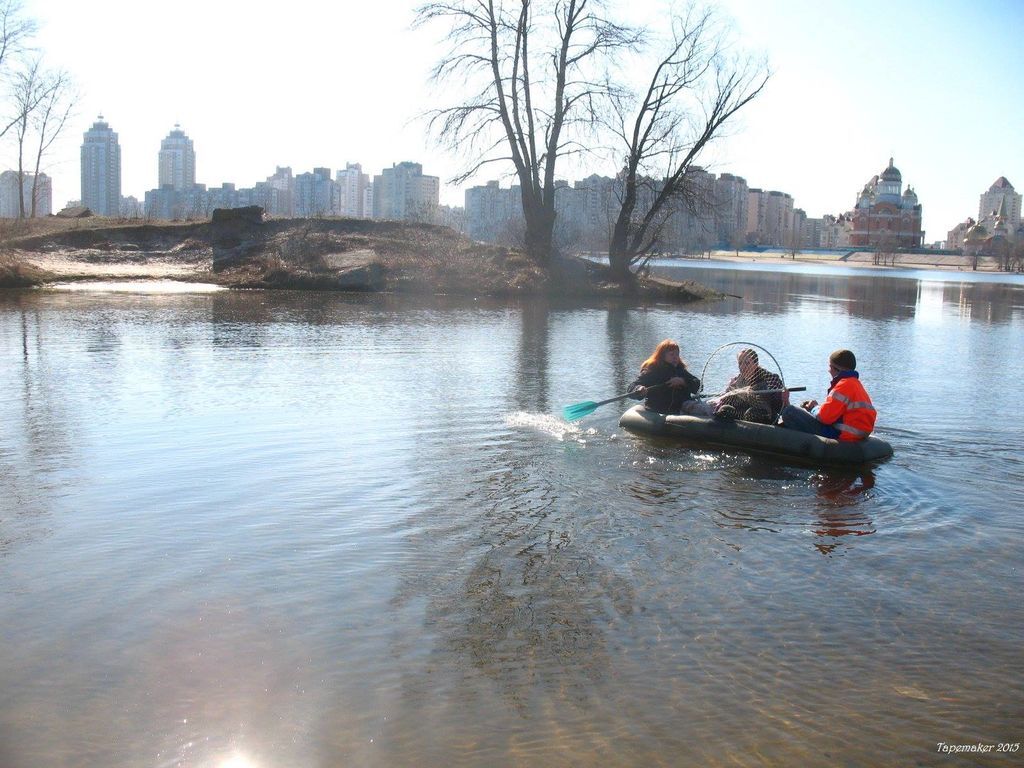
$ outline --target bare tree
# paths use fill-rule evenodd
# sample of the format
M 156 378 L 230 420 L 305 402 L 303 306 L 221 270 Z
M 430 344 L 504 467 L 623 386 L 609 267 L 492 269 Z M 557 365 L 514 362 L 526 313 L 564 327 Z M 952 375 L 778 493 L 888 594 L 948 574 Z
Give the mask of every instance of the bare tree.
M 556 167 L 561 158 L 583 150 L 579 139 L 596 125 L 596 114 L 607 93 L 607 81 L 598 76 L 599 68 L 617 52 L 636 48 L 641 34 L 606 17 L 603 0 L 436 0 L 417 9 L 416 27 L 435 21 L 449 22 L 451 48 L 435 66 L 432 76 L 437 83 L 459 79 L 471 94 L 459 103 L 430 112 L 430 126 L 442 142 L 472 159 L 452 183 L 462 183 L 488 164 L 509 162 L 514 166 L 521 190 L 527 253 L 539 263 L 548 263 L 553 255 Z
M 686 15 L 674 17 L 672 42 L 656 66 L 644 93 L 638 98 L 613 98 L 614 110 L 610 126 L 623 144 L 621 207 L 608 247 L 612 278 L 624 283 L 634 279 L 630 268 L 657 244 L 672 201 L 682 201 L 694 212 L 700 207 L 699 185 L 693 184 L 700 154 L 715 137 L 720 135 L 725 124 L 761 92 L 771 75 L 765 62 L 752 58 L 736 58 L 728 53 L 728 29 L 720 24 L 711 10 L 691 6 Z M 640 190 L 653 177 L 656 181 L 648 204 L 641 204 Z
M 72 82 L 68 74 L 61 69 L 44 74 L 41 85 L 41 97 L 33 118 L 34 127 L 38 140 L 36 151 L 31 202 L 31 218 L 35 218 L 39 192 L 39 182 L 43 157 L 63 131 L 76 104 L 77 96 L 73 89 Z
M 37 28 L 35 21 L 24 17 L 21 0 L 0 0 L 0 78 L 5 80 L 8 76 L 7 69 L 12 57 L 24 52 L 26 43 L 34 36 Z M 19 119 L 18 115 L 13 115 L 0 129 L 0 137 L 4 136 L 17 124 Z
M 887 266 L 895 266 L 896 259 L 900 246 L 900 239 L 897 233 L 881 230 L 871 240 L 875 250 L 872 261 L 874 265 Z
M 30 164 L 33 178 L 28 216 L 35 218 L 40 189 L 39 178 L 44 156 L 63 130 L 75 104 L 75 99 L 69 75 L 62 70 L 46 71 L 39 56 L 24 61 L 21 69 L 15 73 L 12 90 L 12 102 L 14 117 L 10 124 L 14 129 L 17 152 L 17 166 L 19 205 L 19 218 L 26 218 L 24 186 L 28 170 L 25 165 Z
M 992 253 L 996 258 L 998 270 L 1007 272 L 1012 271 L 1012 262 L 1013 250 L 1012 245 L 1005 237 L 993 237 L 990 246 Z
M 24 195 L 25 166 L 25 150 L 33 116 L 43 99 L 41 59 L 36 58 L 27 60 L 22 69 L 17 72 L 14 79 L 12 98 L 14 110 L 14 118 L 11 124 L 14 128 L 17 151 L 17 192 L 19 200 L 19 219 L 26 218 Z

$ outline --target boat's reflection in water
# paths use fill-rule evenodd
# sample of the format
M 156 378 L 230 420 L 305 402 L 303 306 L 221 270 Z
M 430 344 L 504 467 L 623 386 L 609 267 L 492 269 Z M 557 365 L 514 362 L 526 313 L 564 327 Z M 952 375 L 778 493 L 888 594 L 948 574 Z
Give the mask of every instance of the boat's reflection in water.
M 832 554 L 841 544 L 844 537 L 857 537 L 875 534 L 875 523 L 865 510 L 875 484 L 875 473 L 870 465 L 853 468 L 822 468 L 808 472 L 807 468 L 783 464 L 766 457 L 751 457 L 745 463 L 738 457 L 722 457 L 726 467 L 731 459 L 739 463 L 730 470 L 742 474 L 746 481 L 755 480 L 757 485 L 749 485 L 751 498 L 735 497 L 732 504 L 719 512 L 717 524 L 721 527 L 774 532 L 801 528 L 815 535 L 814 547 L 823 554 Z M 786 510 L 764 504 L 764 494 L 788 496 L 792 502 Z
M 860 508 L 862 502 L 875 485 L 875 476 L 871 467 L 855 471 L 838 471 L 818 474 L 812 478 L 819 501 L 817 513 L 820 525 L 812 530 L 822 540 L 815 542 L 815 547 L 824 554 L 831 554 L 838 547 L 840 537 L 851 536 L 863 536 L 875 533 L 874 523 Z

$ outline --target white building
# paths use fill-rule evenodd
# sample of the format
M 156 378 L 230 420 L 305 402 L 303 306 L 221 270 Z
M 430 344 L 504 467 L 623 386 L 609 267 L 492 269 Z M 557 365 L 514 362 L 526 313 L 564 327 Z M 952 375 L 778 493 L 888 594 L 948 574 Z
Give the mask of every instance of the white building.
M 410 162 L 401 162 L 375 176 L 373 184 L 374 218 L 427 222 L 432 222 L 436 219 L 439 202 L 439 193 L 440 183 L 438 177 L 423 175 L 421 164 Z
M 185 191 L 190 189 L 195 185 L 196 173 L 196 159 L 192 141 L 176 124 L 174 128 L 162 142 L 159 154 L 158 183 L 158 188 L 162 189 L 168 187 L 176 191 Z
M 121 154 L 117 135 L 103 119 L 101 114 L 91 128 L 85 132 L 81 152 L 81 204 L 99 216 L 116 216 L 120 214 L 121 202 Z
M 44 172 L 38 175 L 22 174 L 11 170 L 0 173 L 0 218 L 27 218 L 33 216 L 49 216 L 52 212 L 52 181 Z M 19 204 L 19 186 L 21 192 L 20 198 L 24 205 Z M 33 197 L 36 203 L 33 208 Z M 22 181 L 20 186 L 19 177 Z
M 363 210 L 365 218 L 378 218 L 374 207 L 374 186 L 372 182 L 366 184 L 363 199 Z
M 764 246 L 788 247 L 793 244 L 794 220 L 794 200 L 789 194 L 778 191 L 766 191 L 759 189 L 750 189 L 748 193 L 748 208 L 747 229 L 748 241 Z
M 124 218 L 133 219 L 141 218 L 144 214 L 144 208 L 143 203 L 133 196 L 127 196 L 121 198 L 119 210 L 119 215 Z
M 471 187 L 464 192 L 465 208 L 465 226 L 469 237 L 479 241 L 509 243 L 514 242 L 514 233 L 522 228 L 523 214 L 520 188 L 517 184 L 505 189 L 500 188 L 499 180 L 487 182 L 484 186 Z
M 336 183 L 331 178 L 331 169 L 323 167 L 313 169 L 312 173 L 297 174 L 294 180 L 294 215 L 301 218 L 322 217 L 334 214 L 333 204 L 337 196 L 335 191 Z
M 362 172 L 362 166 L 357 163 L 347 163 L 345 169 L 336 171 L 337 194 L 338 198 L 335 206 L 335 211 L 339 216 L 354 218 L 372 218 L 372 211 L 366 211 L 365 205 L 367 188 L 370 184 L 369 176 Z
M 715 182 L 715 193 L 716 201 L 715 212 L 718 243 L 723 246 L 738 246 L 744 242 L 746 233 L 748 202 L 748 186 L 744 178 L 727 173 L 722 173 Z
M 993 184 L 980 198 L 978 221 L 990 232 L 994 231 L 1001 208 L 1007 229 L 1011 232 L 1015 232 L 1021 225 L 1021 211 L 1022 195 L 1016 192 L 1011 183 L 1004 177 L 1000 177 Z
M 789 247 L 792 243 L 792 235 L 794 216 L 794 200 L 789 194 L 774 190 L 768 192 L 768 196 L 766 212 L 767 239 L 764 243 L 778 246 Z
M 667 250 L 687 253 L 704 251 L 718 243 L 717 181 L 714 175 L 699 167 L 694 166 L 687 169 L 680 186 L 680 194 L 670 201 L 665 211 L 669 218 L 659 247 Z M 662 185 L 652 181 L 639 189 L 641 204 L 637 212 L 648 211 L 654 201 L 651 193 Z
M 262 188 L 260 182 L 255 186 L 259 193 L 259 201 L 254 203 L 262 206 L 268 215 L 284 217 L 290 217 L 294 215 L 294 178 L 291 167 L 276 166 L 275 173 L 266 179 Z

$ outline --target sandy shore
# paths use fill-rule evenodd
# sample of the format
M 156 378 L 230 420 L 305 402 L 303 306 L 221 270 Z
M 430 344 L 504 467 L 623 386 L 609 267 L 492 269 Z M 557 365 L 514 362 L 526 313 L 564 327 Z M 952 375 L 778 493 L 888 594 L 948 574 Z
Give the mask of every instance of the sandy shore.
M 175 279 L 189 281 L 209 281 L 212 273 L 212 258 L 189 258 L 176 254 L 120 254 L 116 255 L 77 251 L 23 252 L 17 254 L 20 261 L 57 276 L 103 280 Z M 875 263 L 873 252 L 858 252 L 851 255 L 813 252 L 790 255 L 779 252 L 731 251 L 713 251 L 710 255 L 679 257 L 674 258 L 695 262 L 755 263 L 766 266 L 799 264 L 832 265 L 855 268 L 894 269 L 927 269 L 957 271 L 972 271 L 971 259 L 965 256 L 934 254 L 901 254 L 887 258 L 887 264 Z M 977 271 L 998 272 L 995 259 L 982 258 Z
M 198 280 L 209 281 L 212 269 L 212 258 L 197 260 L 155 256 L 129 260 L 96 260 L 82 257 L 78 252 L 57 252 L 48 253 L 26 253 L 21 256 L 22 262 L 60 277 L 73 277 L 77 279 L 113 280 L 172 279 L 191 281 Z
M 768 265 L 790 265 L 802 263 L 821 265 L 832 265 L 854 268 L 912 270 L 925 269 L 952 271 L 972 271 L 973 263 L 970 257 L 959 255 L 919 253 L 886 256 L 884 264 L 875 262 L 876 255 L 872 252 L 836 253 L 812 252 L 797 252 L 794 256 L 780 252 L 734 251 L 712 251 L 710 256 L 679 257 L 695 261 L 719 261 Z M 981 257 L 976 272 L 999 272 L 997 260 L 990 257 Z
M 515 251 L 470 241 L 446 228 L 351 220 L 274 221 L 255 227 L 228 228 L 208 224 L 69 228 L 63 231 L 31 233 L 0 248 L 0 286 L 15 288 L 57 282 L 131 282 L 160 280 L 244 288 L 283 288 L 321 290 L 398 291 L 514 295 L 544 292 L 552 278 Z M 714 251 L 702 255 L 674 257 L 678 263 L 707 266 L 753 263 L 766 270 L 791 268 L 797 264 L 894 270 L 974 271 L 973 260 L 965 256 L 928 252 L 886 256 L 884 262 L 872 252 L 827 251 Z M 594 261 L 601 262 L 595 253 L 582 260 L 567 259 L 556 277 L 561 289 L 604 296 L 610 291 Z M 645 295 L 688 300 L 702 297 L 706 287 L 653 279 L 640 282 Z M 978 272 L 999 273 L 997 260 L 983 257 L 978 263 Z M 214 272 L 214 256 L 221 260 Z

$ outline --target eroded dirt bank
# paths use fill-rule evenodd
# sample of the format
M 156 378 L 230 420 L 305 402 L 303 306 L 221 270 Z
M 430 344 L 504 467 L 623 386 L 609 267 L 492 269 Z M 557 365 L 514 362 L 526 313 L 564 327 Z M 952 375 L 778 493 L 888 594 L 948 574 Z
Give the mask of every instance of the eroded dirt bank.
M 136 224 L 91 218 L 76 220 L 46 219 L 0 238 L 0 287 L 17 288 L 64 281 L 165 279 L 212 283 L 233 288 L 276 288 L 355 291 L 375 291 L 507 296 L 544 294 L 608 296 L 622 295 L 624 289 L 607 281 L 605 267 L 575 258 L 561 260 L 550 270 L 541 269 L 518 250 L 475 242 L 447 228 L 433 225 L 350 219 L 280 219 L 261 221 L 239 215 L 201 223 Z M 719 297 L 715 292 L 697 283 L 642 280 L 630 294 L 640 298 L 685 301 Z

